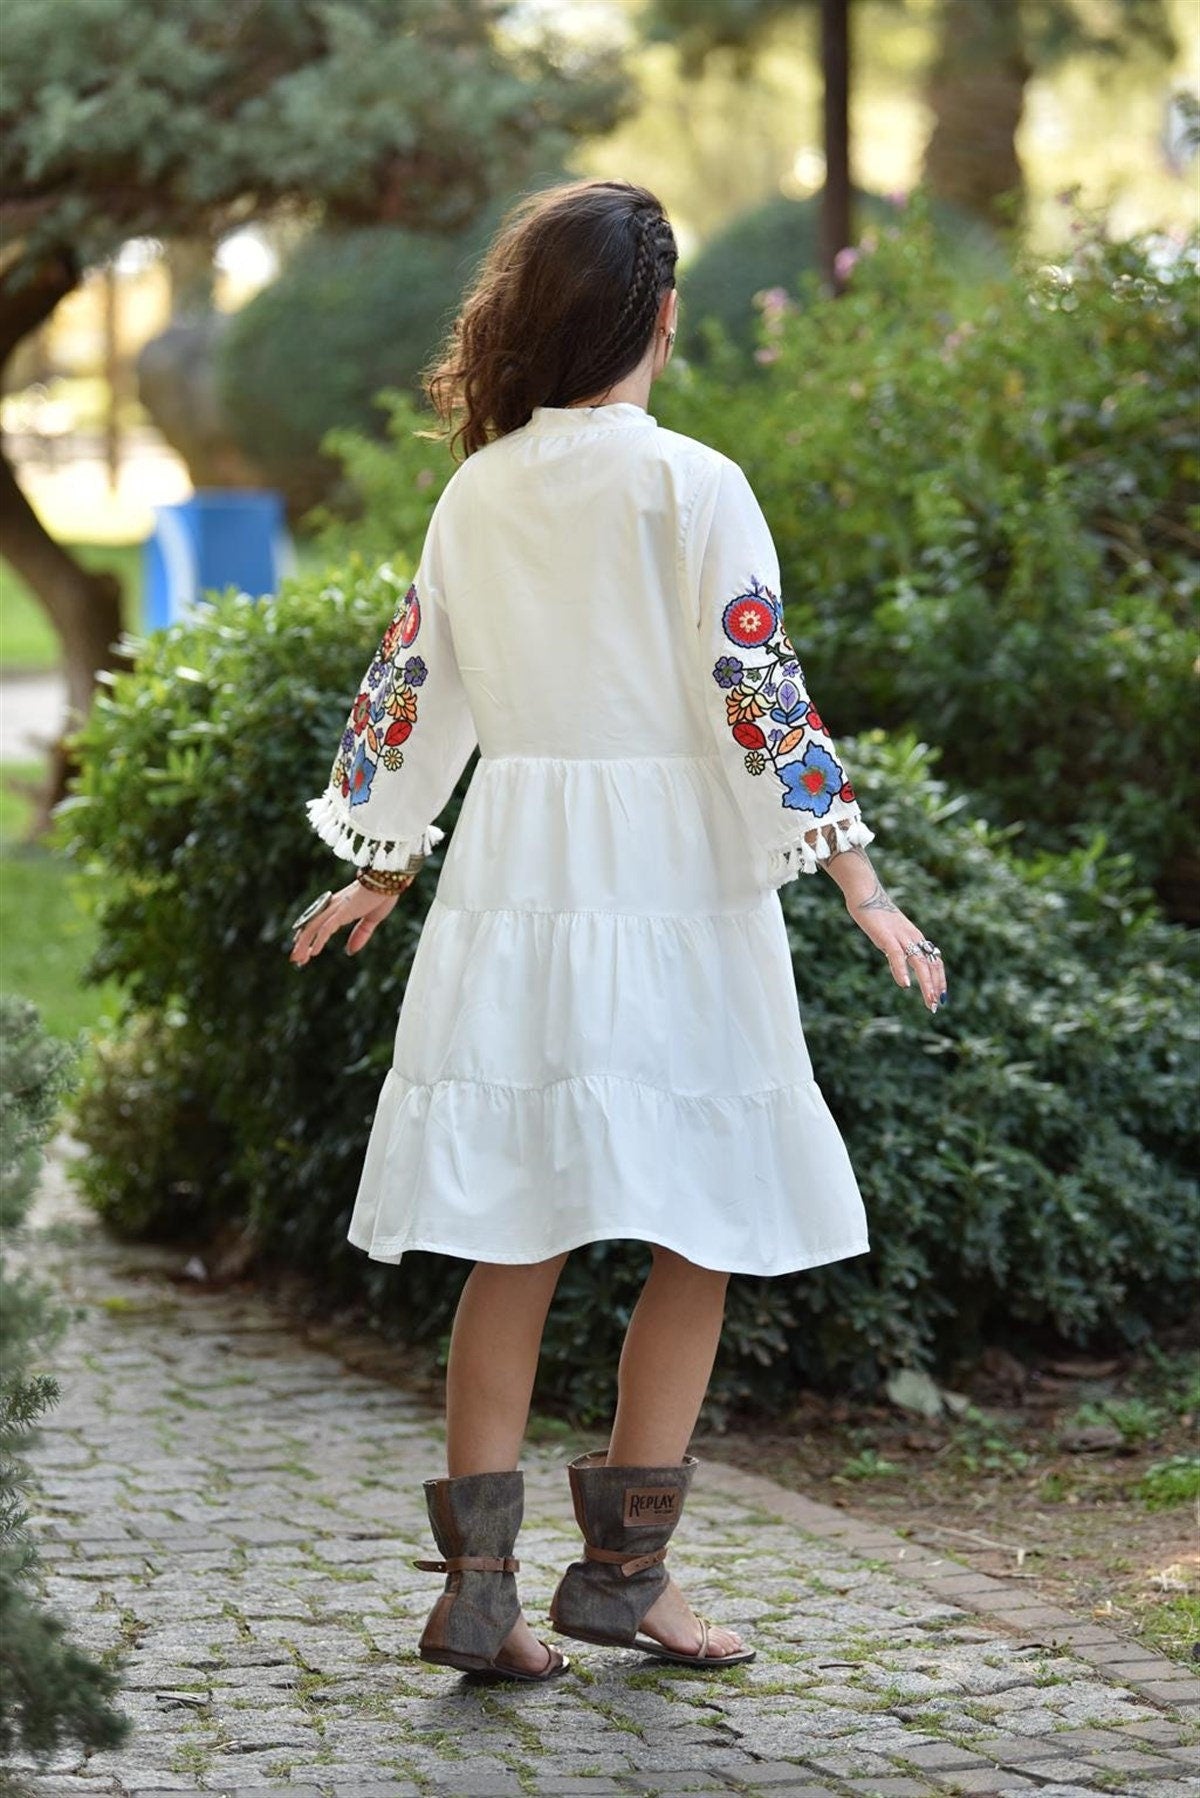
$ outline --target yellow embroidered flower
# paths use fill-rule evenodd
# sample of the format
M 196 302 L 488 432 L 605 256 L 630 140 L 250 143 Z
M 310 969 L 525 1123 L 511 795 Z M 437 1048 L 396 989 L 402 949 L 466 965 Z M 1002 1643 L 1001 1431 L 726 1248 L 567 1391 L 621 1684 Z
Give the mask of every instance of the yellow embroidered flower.
M 766 708 L 755 694 L 740 689 L 726 694 L 727 719 L 730 725 L 760 716 Z

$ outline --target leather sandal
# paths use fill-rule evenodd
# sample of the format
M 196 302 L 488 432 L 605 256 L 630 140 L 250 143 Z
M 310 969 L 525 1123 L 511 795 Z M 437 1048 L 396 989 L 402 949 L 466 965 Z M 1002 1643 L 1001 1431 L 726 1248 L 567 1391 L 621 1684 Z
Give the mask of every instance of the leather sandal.
M 431 1528 L 442 1558 L 413 1560 L 415 1568 L 447 1574 L 446 1583 L 424 1627 L 418 1647 L 420 1659 L 479 1675 L 538 1683 L 557 1676 L 569 1667 L 571 1659 L 543 1640 L 548 1657 L 544 1669 L 528 1670 L 500 1657 L 500 1649 L 522 1613 L 514 1578 L 521 1564 L 512 1552 L 523 1516 L 524 1478 L 520 1469 L 425 1480 L 424 1489 Z
M 721 1656 L 707 1654 L 711 1622 L 698 1616 L 702 1639 L 696 1651 L 677 1651 L 638 1631 L 644 1616 L 669 1583 L 663 1564 L 698 1462 L 695 1456 L 685 1456 L 681 1464 L 658 1466 L 608 1464 L 606 1450 L 578 1457 L 567 1466 L 575 1513 L 584 1541 L 584 1559 L 568 1565 L 550 1602 L 550 1623 L 561 1634 L 597 1644 L 633 1648 L 647 1655 L 677 1663 L 719 1668 L 754 1660 L 757 1650 L 746 1647 Z

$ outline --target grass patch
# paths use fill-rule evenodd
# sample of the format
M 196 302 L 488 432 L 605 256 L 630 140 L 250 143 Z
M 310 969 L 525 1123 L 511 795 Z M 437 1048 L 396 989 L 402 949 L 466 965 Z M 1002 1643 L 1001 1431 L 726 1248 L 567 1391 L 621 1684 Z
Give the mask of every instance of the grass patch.
M 60 642 L 41 605 L 21 578 L 6 566 L 0 573 L 0 672 L 52 671 L 60 662 Z M 122 623 L 126 629 L 141 630 L 143 613 L 142 544 L 89 544 L 66 544 L 71 554 L 90 571 L 112 571 L 122 583 Z
M 81 975 L 94 947 L 95 929 L 79 894 L 75 868 L 59 854 L 22 840 L 31 812 L 31 801 L 0 784 L 0 987 L 34 1001 L 49 1033 L 70 1039 L 117 1011 L 118 991 L 115 981 L 85 988 Z M 42 774 L 38 763 L 4 764 L 3 773 L 36 780 Z
M 1136 1489 L 1137 1495 L 1148 1510 L 1158 1510 L 1180 1506 L 1200 1498 L 1200 1455 L 1177 1454 L 1146 1469 L 1138 1481 Z

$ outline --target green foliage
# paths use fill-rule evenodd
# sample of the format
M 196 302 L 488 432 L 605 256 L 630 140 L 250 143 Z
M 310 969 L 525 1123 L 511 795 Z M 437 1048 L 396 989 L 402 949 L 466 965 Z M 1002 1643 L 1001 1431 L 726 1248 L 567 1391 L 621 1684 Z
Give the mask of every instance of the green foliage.
M 66 1310 L 28 1264 L 13 1266 L 14 1253 L 20 1259 L 24 1229 L 40 1173 L 42 1145 L 53 1128 L 75 1059 L 68 1045 L 46 1035 L 35 1005 L 7 993 L 0 997 L 0 1262 L 0 1644 L 0 1755 L 17 1751 L 42 1759 L 72 1740 L 93 1748 L 116 1746 L 128 1736 L 131 1722 L 107 1703 L 119 1684 L 117 1673 L 94 1662 L 68 1640 L 65 1621 L 42 1605 L 37 1595 L 39 1563 L 23 1496 L 31 1474 L 24 1457 L 40 1418 L 59 1398 L 58 1380 L 35 1369 L 38 1356 L 60 1338 L 68 1317 Z
M 820 264 L 820 216 L 823 196 L 819 193 L 798 200 L 778 195 L 758 207 L 739 215 L 707 241 L 679 273 L 680 298 L 677 354 L 688 361 L 706 364 L 715 353 L 708 321 L 716 321 L 721 339 L 741 350 L 743 363 L 760 338 L 755 296 L 766 290 L 782 289 L 793 296 L 807 279 L 816 280 Z M 1004 254 L 993 236 L 959 209 L 934 200 L 931 213 L 941 253 L 962 277 L 1001 272 Z M 856 189 L 855 210 L 863 229 L 882 229 L 897 217 L 897 204 L 884 196 Z
M 294 511 L 310 506 L 329 495 L 336 505 L 346 498 L 337 488 L 338 457 L 345 443 L 380 443 L 386 434 L 379 407 L 407 396 L 414 420 L 429 430 L 435 421 L 422 400 L 419 372 L 429 363 L 456 313 L 463 294 L 512 197 L 508 192 L 488 202 L 468 228 L 448 234 L 387 228 L 317 232 L 304 241 L 275 281 L 237 312 L 221 340 L 217 372 L 222 405 L 239 443 L 287 496 Z M 534 191 L 570 177 L 557 167 L 527 180 L 522 191 Z M 379 552 L 392 553 L 395 539 Z
M 1108 1425 L 1118 1430 L 1125 1444 L 1133 1447 L 1160 1439 L 1167 1420 L 1167 1414 L 1158 1406 L 1135 1396 L 1121 1399 L 1113 1398 L 1086 1402 L 1076 1408 L 1064 1427 L 1075 1429 L 1098 1425 Z
M 329 431 L 323 443 L 324 452 L 338 459 L 343 477 L 341 506 L 317 505 L 305 520 L 314 533 L 314 541 L 331 563 L 341 563 L 356 553 L 368 565 L 386 560 L 402 546 L 418 555 L 429 515 L 455 466 L 442 443 L 422 434 L 434 429 L 430 413 L 401 390 L 385 389 L 377 395 L 377 404 L 386 417 L 386 442 L 350 429 Z
M 873 1233 L 871 1254 L 773 1281 L 734 1277 L 710 1411 L 744 1403 L 785 1410 L 798 1380 L 868 1388 L 895 1365 L 941 1367 L 1013 1327 L 1051 1328 L 1074 1341 L 1136 1341 L 1186 1308 L 1190 1296 L 1196 1121 L 1195 937 L 1162 921 L 1126 858 L 1103 854 L 1097 843 L 1028 864 L 932 772 L 934 754 L 911 737 L 872 732 L 843 746 L 885 858 L 889 891 L 946 950 L 952 1001 L 935 1019 L 898 986 L 820 875 L 780 890 L 814 1063 L 859 1173 Z M 80 1123 L 100 1167 L 106 1213 L 141 1228 L 179 1223 L 179 1195 L 132 1178 L 104 1117 L 125 1108 L 129 1145 L 146 1110 L 151 1164 L 165 1171 L 174 1116 L 192 1115 L 179 1165 L 194 1229 L 219 1217 L 251 1225 L 265 1252 L 318 1274 L 328 1300 L 361 1294 L 381 1320 L 415 1340 L 443 1341 L 467 1264 L 414 1252 L 396 1269 L 369 1261 L 343 1239 L 406 978 L 441 859 L 436 851 L 377 943 L 355 959 L 332 950 L 302 971 L 287 961 L 288 922 L 308 896 L 348 874 L 310 831 L 302 803 L 323 784 L 350 694 L 415 556 L 415 536 L 406 561 L 372 572 L 353 562 L 328 581 L 290 583 L 274 604 L 227 594 L 194 620 L 140 642 L 136 670 L 114 676 L 77 741 L 84 765 L 61 825 L 91 891 L 100 940 L 92 972 L 121 980 L 129 1012 Z M 571 1255 L 550 1315 L 542 1369 L 546 1395 L 590 1421 L 606 1415 L 620 1338 L 649 1261 L 646 1244 L 600 1242 Z M 197 1107 L 208 1106 L 214 1131 L 208 1161 Z M 470 768 L 441 821 L 450 830 Z
M 222 405 L 239 443 L 297 509 L 315 504 L 333 485 L 338 465 L 320 447 L 327 432 L 353 430 L 376 440 L 383 432 L 375 395 L 383 388 L 404 390 L 419 398 L 419 375 L 453 316 L 473 266 L 497 224 L 499 208 L 493 205 L 469 232 L 447 236 L 384 229 L 316 233 L 301 245 L 279 277 L 234 315 L 219 347 L 218 374 Z
M 810 282 L 797 303 L 764 319 L 755 377 L 692 368 L 666 384 L 655 410 L 662 422 L 721 447 L 745 466 L 776 535 L 796 641 L 819 694 L 823 668 L 842 721 L 917 731 L 942 749 L 944 774 L 976 793 L 994 823 L 1021 823 L 1030 852 L 1084 843 L 1099 829 L 1192 918 L 1200 916 L 1200 871 L 1195 854 L 1197 702 L 1195 651 L 1200 460 L 1195 439 L 1200 244 L 1113 243 L 1078 219 L 1075 250 L 1060 266 L 1021 269 L 968 290 L 947 269 L 923 206 L 919 202 L 862 252 L 841 300 L 821 299 Z
M 174 1241 L 208 1237 L 221 1224 L 223 1200 L 236 1206 L 239 1187 L 228 1178 L 227 1165 L 232 1146 L 229 1131 L 216 1122 L 214 1096 L 221 1074 L 210 1069 L 211 1046 L 183 1028 L 183 1015 L 171 1008 L 129 1014 L 120 1027 L 94 1032 L 75 1098 L 75 1127 L 91 1151 L 77 1171 L 77 1180 L 94 1209 L 119 1236 Z
M 22 256 L 28 264 L 67 243 L 81 266 L 103 259 L 133 236 L 216 233 L 296 198 L 346 223 L 384 221 L 415 229 L 454 230 L 476 216 L 481 200 L 527 177 L 539 156 L 558 156 L 575 137 L 601 131 L 620 116 L 630 97 L 615 54 L 544 34 L 512 55 L 499 28 L 511 6 L 472 0 L 433 10 L 419 0 L 266 0 L 233 10 L 221 0 L 164 8 L 154 0 L 7 0 L 0 112 L 0 176 L 8 203 L 19 209 Z
M 1171 1508 L 1200 1500 L 1200 1456 L 1179 1454 L 1148 1467 L 1138 1482 L 1137 1492 L 1146 1508 L 1152 1510 Z

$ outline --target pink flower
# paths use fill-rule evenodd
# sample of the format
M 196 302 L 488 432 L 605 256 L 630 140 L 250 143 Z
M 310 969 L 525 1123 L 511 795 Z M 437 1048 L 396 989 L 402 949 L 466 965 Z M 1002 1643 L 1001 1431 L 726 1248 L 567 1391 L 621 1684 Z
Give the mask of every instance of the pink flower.
M 756 362 L 763 364 L 770 364 L 779 358 L 780 352 L 776 347 L 761 347 L 755 350 L 754 355 Z
M 861 253 L 859 249 L 848 246 L 837 251 L 834 260 L 834 271 L 839 280 L 846 280 L 856 264 L 860 259 Z
M 780 285 L 771 288 L 760 290 L 754 295 L 754 302 L 764 313 L 777 315 L 793 308 L 790 296 L 785 288 Z

